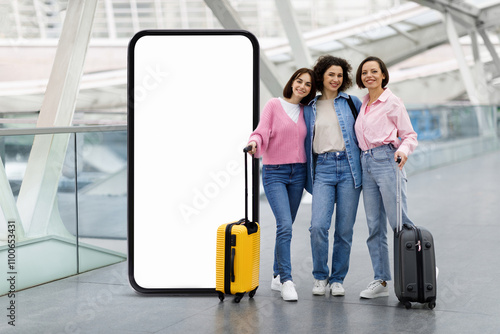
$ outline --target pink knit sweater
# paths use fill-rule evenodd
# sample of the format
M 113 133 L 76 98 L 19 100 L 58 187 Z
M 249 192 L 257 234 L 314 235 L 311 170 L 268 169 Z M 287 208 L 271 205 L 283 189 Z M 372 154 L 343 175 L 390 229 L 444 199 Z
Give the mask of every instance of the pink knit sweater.
M 258 158 L 262 157 L 263 164 L 279 164 L 302 163 L 306 163 L 306 157 L 304 143 L 307 131 L 303 115 L 303 106 L 302 106 L 297 124 L 293 121 L 283 108 L 278 98 L 273 98 L 267 102 L 261 113 L 259 125 L 251 135 L 249 141 L 255 141 L 257 144 L 257 150 L 254 156 Z

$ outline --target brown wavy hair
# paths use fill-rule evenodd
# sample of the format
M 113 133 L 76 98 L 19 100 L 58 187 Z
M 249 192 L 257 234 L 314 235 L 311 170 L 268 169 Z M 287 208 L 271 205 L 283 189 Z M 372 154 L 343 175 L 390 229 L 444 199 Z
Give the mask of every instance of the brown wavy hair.
M 292 95 L 292 85 L 295 80 L 304 73 L 308 73 L 311 77 L 311 89 L 309 94 L 300 101 L 301 104 L 307 105 L 316 95 L 316 82 L 315 75 L 314 71 L 308 68 L 300 68 L 291 76 L 289 80 L 285 86 L 283 90 L 283 96 L 286 98 L 290 98 Z
M 382 88 L 385 88 L 389 82 L 389 73 L 387 68 L 385 64 L 380 58 L 373 56 L 369 56 L 362 61 L 358 67 L 356 74 L 356 83 L 358 87 L 362 89 L 366 87 L 365 86 L 361 80 L 362 68 L 365 63 L 370 61 L 374 61 L 378 63 L 382 72 L 385 76 L 385 79 L 382 80 L 382 85 L 381 83 Z

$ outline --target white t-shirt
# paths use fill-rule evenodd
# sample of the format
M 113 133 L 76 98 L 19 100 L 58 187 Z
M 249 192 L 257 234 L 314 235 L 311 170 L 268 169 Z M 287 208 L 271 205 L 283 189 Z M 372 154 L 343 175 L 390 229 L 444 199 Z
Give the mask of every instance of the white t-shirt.
M 297 124 L 300 113 L 300 104 L 293 104 L 286 101 L 282 98 L 280 97 L 279 99 L 283 108 L 285 111 L 294 122 Z
M 317 108 L 317 112 L 315 124 L 313 144 L 313 153 L 320 154 L 330 152 L 341 151 L 345 150 L 345 145 L 338 119 L 334 106 L 334 99 L 328 100 L 317 100 L 316 104 Z

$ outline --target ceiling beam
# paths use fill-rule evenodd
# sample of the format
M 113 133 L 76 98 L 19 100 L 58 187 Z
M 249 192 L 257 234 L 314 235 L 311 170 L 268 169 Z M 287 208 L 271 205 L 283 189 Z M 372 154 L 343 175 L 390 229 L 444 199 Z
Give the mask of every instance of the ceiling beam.
M 298 20 L 292 6 L 290 0 L 275 0 L 276 6 L 291 47 L 293 56 L 295 60 L 297 68 L 306 67 L 310 67 L 313 63 L 310 52 L 304 41 L 303 35 L 300 30 Z
M 224 28 L 229 29 L 247 30 L 236 11 L 235 11 L 227 0 L 205 0 L 205 2 L 215 16 Z M 274 65 L 263 52 L 260 52 L 260 77 L 262 81 L 273 96 L 281 96 L 283 88 L 282 80 L 279 77 L 278 72 Z

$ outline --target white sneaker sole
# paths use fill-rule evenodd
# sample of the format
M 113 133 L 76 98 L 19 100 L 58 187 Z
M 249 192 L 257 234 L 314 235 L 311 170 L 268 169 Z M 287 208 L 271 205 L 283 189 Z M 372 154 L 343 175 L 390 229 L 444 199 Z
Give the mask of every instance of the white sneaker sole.
M 318 296 L 324 296 L 326 293 L 326 288 L 325 291 L 322 292 L 318 291 L 315 292 L 314 290 L 312 293 L 313 295 Z
M 289 302 L 294 302 L 298 301 L 298 297 L 290 297 L 287 299 L 285 299 L 282 295 L 283 300 Z
M 360 293 L 360 298 L 367 299 L 372 299 L 380 297 L 385 297 L 389 296 L 389 292 L 387 291 L 388 292 L 383 292 L 376 294 L 368 294 Z

